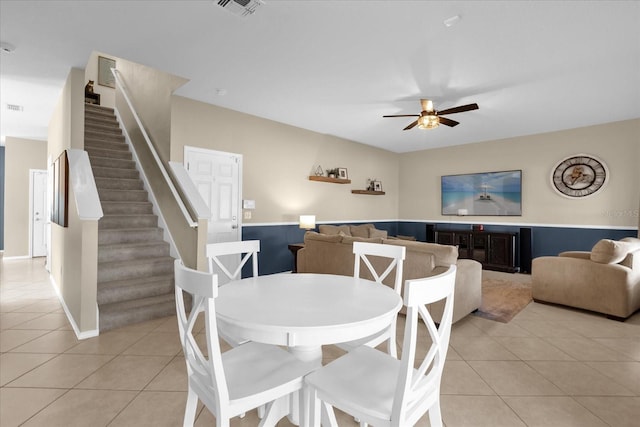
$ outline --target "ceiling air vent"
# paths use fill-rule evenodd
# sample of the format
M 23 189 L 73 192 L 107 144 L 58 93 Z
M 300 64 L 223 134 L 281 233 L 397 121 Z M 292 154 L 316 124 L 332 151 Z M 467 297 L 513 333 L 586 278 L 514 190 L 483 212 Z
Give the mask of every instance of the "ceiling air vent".
M 12 104 L 6 104 L 7 110 L 12 111 L 22 112 L 24 109 L 24 107 L 20 105 Z
M 261 0 L 218 0 L 217 4 L 222 7 L 226 10 L 230 12 L 239 16 L 246 17 L 251 15 L 255 12 L 257 8 L 265 3 Z

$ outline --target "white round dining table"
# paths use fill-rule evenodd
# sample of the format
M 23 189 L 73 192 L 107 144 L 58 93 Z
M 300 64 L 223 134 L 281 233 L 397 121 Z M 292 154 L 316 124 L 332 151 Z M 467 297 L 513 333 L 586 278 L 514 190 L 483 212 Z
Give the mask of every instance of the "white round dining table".
M 382 330 L 389 326 L 402 306 L 402 299 L 393 289 L 369 280 L 337 275 L 305 273 L 282 273 L 248 278 L 230 282 L 220 287 L 215 303 L 218 322 L 224 326 L 225 331 L 236 337 L 269 344 L 287 346 L 292 353 L 302 360 L 315 361 L 320 365 L 322 358 L 322 346 L 364 338 Z

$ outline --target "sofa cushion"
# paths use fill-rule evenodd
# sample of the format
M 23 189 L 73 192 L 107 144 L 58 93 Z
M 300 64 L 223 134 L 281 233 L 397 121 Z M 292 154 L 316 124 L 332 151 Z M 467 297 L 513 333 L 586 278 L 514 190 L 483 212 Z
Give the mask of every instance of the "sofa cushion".
M 458 250 L 456 246 L 438 244 L 404 240 L 402 239 L 384 239 L 383 243 L 388 244 L 406 246 L 408 251 L 414 251 L 433 254 L 434 260 L 436 266 L 448 266 L 457 263 L 458 255 Z
M 329 235 L 337 235 L 341 232 L 348 236 L 352 235 L 351 234 L 350 227 L 349 225 L 338 225 L 340 226 L 325 224 L 321 224 L 319 227 L 319 233 Z
M 629 243 L 620 241 L 616 241 L 608 239 L 602 239 L 594 245 L 591 251 L 590 259 L 595 262 L 605 264 L 615 264 L 620 262 L 625 258 L 631 247 Z
M 343 236 L 339 234 L 334 234 L 332 235 L 319 233 L 312 231 L 307 231 L 304 236 L 305 243 L 310 240 L 326 242 L 331 243 L 339 243 L 343 240 Z
M 354 225 L 350 225 L 350 235 L 355 237 L 368 238 L 370 237 L 369 232 L 370 229 L 372 228 L 376 229 L 374 225 L 369 223 L 370 224 Z
M 380 244 L 384 243 L 382 238 L 369 238 L 349 236 L 344 236 L 342 239 L 342 243 L 345 244 L 351 244 L 354 242 L 360 242 L 375 243 Z
M 381 238 L 386 239 L 388 236 L 388 232 L 385 230 L 381 230 L 374 228 L 369 228 L 369 233 L 368 237 L 371 238 Z

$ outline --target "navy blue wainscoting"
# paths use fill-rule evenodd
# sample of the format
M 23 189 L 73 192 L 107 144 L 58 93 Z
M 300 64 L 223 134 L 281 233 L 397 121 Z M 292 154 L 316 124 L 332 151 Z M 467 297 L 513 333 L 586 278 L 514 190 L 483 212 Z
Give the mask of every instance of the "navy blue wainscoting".
M 550 255 L 554 256 L 563 251 L 589 251 L 601 239 L 607 239 L 618 240 L 625 237 L 637 237 L 637 230 L 633 228 L 622 229 L 564 227 L 554 227 L 519 225 L 490 225 L 484 224 L 484 231 L 518 233 L 519 237 L 521 228 L 531 228 L 531 258 Z M 422 233 L 426 233 L 427 223 L 415 222 L 400 223 L 400 234 L 410 234 L 411 229 L 417 230 L 422 229 Z M 435 229 L 458 230 L 470 230 L 473 226 L 469 224 L 447 223 L 428 223 L 435 226 Z M 519 246 L 521 240 L 517 239 L 516 245 Z M 519 256 L 519 247 L 515 248 Z M 424 239 L 417 235 L 419 241 Z
M 299 228 L 298 224 L 292 225 L 277 225 L 263 225 L 257 226 L 243 225 L 242 240 L 260 240 L 261 244 L 261 250 L 258 258 L 260 275 L 272 274 L 287 271 L 293 270 L 293 256 L 287 246 L 292 243 L 299 243 L 303 242 L 305 230 Z M 243 277 L 246 277 L 245 269 L 243 269 Z
M 637 232 L 636 228 L 622 229 L 530 226 L 512 225 L 490 225 L 484 224 L 484 231 L 520 233 L 520 228 L 531 228 L 531 252 L 532 258 L 548 255 L 556 255 L 560 252 L 570 250 L 589 251 L 598 240 L 606 238 L 616 240 L 626 237 L 637 237 Z M 243 240 L 261 240 L 261 251 L 259 255 L 259 269 L 261 275 L 276 273 L 293 270 L 293 256 L 288 248 L 289 243 L 303 243 L 305 230 L 300 229 L 297 224 L 251 225 L 246 223 L 243 227 Z M 427 224 L 435 225 L 436 230 L 441 229 L 468 230 L 473 227 L 469 224 L 445 223 L 432 223 L 412 221 L 383 221 L 374 223 L 376 228 L 387 231 L 390 236 L 400 235 L 413 236 L 419 241 L 426 241 L 427 231 Z M 243 278 L 249 273 L 243 270 Z M 521 244 L 518 239 L 517 245 Z

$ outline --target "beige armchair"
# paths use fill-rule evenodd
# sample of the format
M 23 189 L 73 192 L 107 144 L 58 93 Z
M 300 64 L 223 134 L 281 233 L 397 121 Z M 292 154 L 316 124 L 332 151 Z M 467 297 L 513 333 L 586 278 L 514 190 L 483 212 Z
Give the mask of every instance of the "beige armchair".
M 603 239 L 594 246 L 591 252 L 581 252 L 573 251 L 561 253 L 557 256 L 547 256 L 534 259 L 532 265 L 532 296 L 535 301 L 554 303 L 604 313 L 610 318 L 624 320 L 640 308 L 640 239 L 628 237 L 618 241 Z

